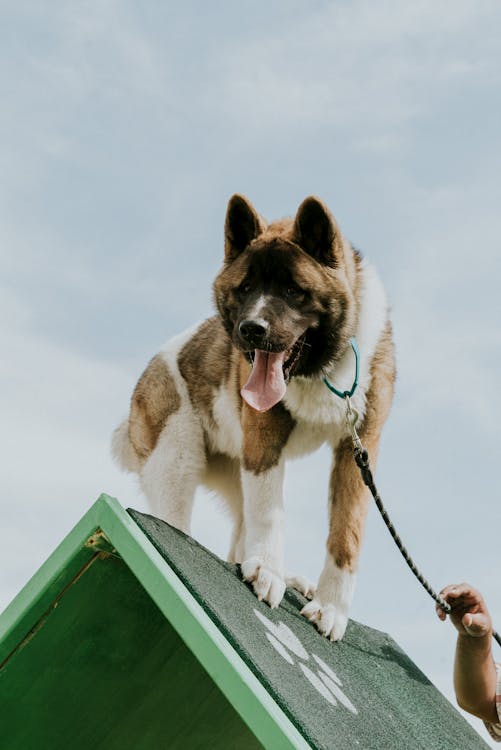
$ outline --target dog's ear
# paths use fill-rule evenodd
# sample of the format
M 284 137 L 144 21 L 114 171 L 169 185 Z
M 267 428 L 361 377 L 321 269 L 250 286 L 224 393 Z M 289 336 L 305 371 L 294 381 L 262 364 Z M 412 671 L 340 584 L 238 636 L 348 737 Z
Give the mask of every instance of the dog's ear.
M 299 207 L 294 221 L 294 239 L 307 253 L 320 263 L 334 267 L 336 263 L 335 243 L 337 231 L 333 218 L 326 206 L 317 197 L 311 196 L 303 201 Z
M 230 198 L 227 209 L 225 224 L 225 261 L 231 261 L 247 247 L 264 229 L 260 217 L 250 202 L 243 195 L 235 194 Z

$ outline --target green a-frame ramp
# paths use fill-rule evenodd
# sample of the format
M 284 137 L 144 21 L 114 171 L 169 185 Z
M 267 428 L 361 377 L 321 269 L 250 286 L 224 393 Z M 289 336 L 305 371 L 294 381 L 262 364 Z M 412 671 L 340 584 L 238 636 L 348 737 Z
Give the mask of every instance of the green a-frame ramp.
M 304 600 L 290 589 L 279 609 L 272 611 L 258 600 L 239 577 L 237 568 L 223 562 L 188 537 L 151 516 L 124 510 L 117 501 L 103 494 L 0 617 L 0 747 L 4 750 L 48 750 L 92 748 L 96 750 L 237 749 L 265 748 L 272 750 L 336 748 L 340 750 L 467 750 L 488 747 L 389 636 L 351 621 L 343 642 L 334 645 L 320 636 L 299 613 Z

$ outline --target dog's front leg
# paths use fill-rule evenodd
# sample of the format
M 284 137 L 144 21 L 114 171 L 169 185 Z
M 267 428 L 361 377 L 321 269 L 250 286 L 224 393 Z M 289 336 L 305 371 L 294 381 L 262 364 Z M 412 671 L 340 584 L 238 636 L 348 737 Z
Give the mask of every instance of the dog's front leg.
M 352 447 L 350 440 L 344 440 L 338 447 L 335 454 L 329 489 L 329 532 L 324 566 L 319 579 L 314 599 L 304 607 L 302 613 L 311 621 L 315 623 L 320 632 L 334 641 L 340 640 L 345 632 L 355 585 L 357 564 L 363 536 L 368 504 L 368 494 L 359 474 L 359 470 L 354 460 Z
M 365 526 L 369 495 L 354 459 L 353 448 L 350 438 L 346 437 L 336 446 L 329 490 L 329 530 L 324 568 L 321 574 L 314 599 L 303 608 L 303 614 L 317 625 L 320 631 L 332 640 L 341 640 L 347 627 L 349 609 L 353 595 L 359 554 Z M 381 432 L 389 411 L 393 394 L 395 373 L 390 325 L 381 336 L 374 358 L 380 365 L 372 369 L 372 380 L 366 399 L 366 414 L 358 431 L 362 442 L 368 453 L 374 471 Z
M 256 595 L 274 608 L 280 604 L 286 588 L 284 566 L 284 511 L 283 506 L 284 448 L 294 423 L 286 409 L 280 403 L 265 413 L 258 413 L 244 403 L 242 409 L 242 425 L 243 435 L 241 473 L 243 495 L 244 553 L 242 572 L 244 579 L 251 582 Z
M 244 561 L 242 565 L 242 573 L 245 580 L 251 582 L 255 593 L 260 600 L 264 600 L 273 608 L 278 607 L 285 593 L 284 554 L 283 544 L 284 528 L 284 515 L 282 489 L 284 469 L 282 461 L 276 466 L 258 475 L 242 469 L 242 480 L 244 499 L 244 524 L 245 532 Z

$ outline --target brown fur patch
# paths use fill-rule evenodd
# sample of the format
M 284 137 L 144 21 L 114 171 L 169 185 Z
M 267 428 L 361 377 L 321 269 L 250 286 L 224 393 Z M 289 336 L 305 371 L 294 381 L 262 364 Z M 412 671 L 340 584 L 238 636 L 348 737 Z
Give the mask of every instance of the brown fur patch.
M 174 379 L 167 365 L 160 355 L 156 355 L 151 361 L 139 380 L 132 395 L 129 423 L 129 437 L 132 445 L 140 458 L 147 458 L 155 447 L 159 436 L 169 416 L 178 410 L 181 402 Z
M 178 364 L 180 372 L 186 382 L 191 402 L 196 410 L 205 414 L 213 422 L 213 403 L 215 392 L 229 379 L 233 357 L 238 357 L 237 353 L 232 351 L 231 342 L 223 327 L 219 318 L 215 316 L 204 322 L 192 338 L 184 345 L 178 356 Z
M 362 480 L 353 456 L 352 440 L 346 439 L 341 442 L 336 450 L 334 466 L 330 482 L 330 527 L 327 548 L 338 566 L 353 572 L 356 568 L 363 535 L 368 503 L 368 492 Z M 371 382 L 367 395 L 366 413 L 359 432 L 363 444 L 369 453 L 372 469 L 375 469 L 381 431 L 389 411 L 394 393 L 395 370 L 393 346 L 390 323 L 388 322 L 381 336 L 371 364 Z
M 266 412 L 258 412 L 251 408 L 246 402 L 242 402 L 241 421 L 243 433 L 243 455 L 242 462 L 245 469 L 257 475 L 269 470 L 278 464 L 283 450 L 296 423 L 284 405 L 280 402 Z M 250 370 L 249 366 L 245 367 L 241 364 L 240 373 L 244 378 L 241 383 L 245 382 L 246 376 Z M 242 358 L 244 365 L 248 364 Z
M 238 376 L 236 380 L 236 385 L 240 410 L 241 410 L 244 403 L 245 403 L 241 397 L 240 392 L 243 386 L 247 381 L 250 376 L 252 370 L 252 366 L 248 360 L 240 353 L 238 361 Z
M 361 436 L 373 441 L 379 441 L 380 433 L 389 413 L 393 399 L 396 374 L 391 322 L 387 321 L 385 328 L 382 333 L 375 351 L 371 364 L 371 381 L 367 396 L 367 403 L 365 417 L 360 430 Z M 370 457 L 374 462 L 376 457 Z
M 339 568 L 347 569 L 351 572 L 355 571 L 363 536 L 364 524 L 367 511 L 367 493 L 354 460 L 351 440 L 347 439 L 338 446 L 335 455 L 335 467 L 331 475 L 330 484 L 330 527 L 327 548 Z

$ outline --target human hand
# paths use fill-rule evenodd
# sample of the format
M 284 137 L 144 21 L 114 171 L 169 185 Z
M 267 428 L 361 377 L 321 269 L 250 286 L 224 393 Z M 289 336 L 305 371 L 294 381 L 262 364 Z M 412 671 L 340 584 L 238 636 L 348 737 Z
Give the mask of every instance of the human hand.
M 460 634 L 475 637 L 488 636 L 492 634 L 492 620 L 481 593 L 466 583 L 447 586 L 439 593 L 451 607 L 450 619 L 457 630 Z M 436 604 L 436 611 L 439 618 L 444 621 L 448 615 Z

